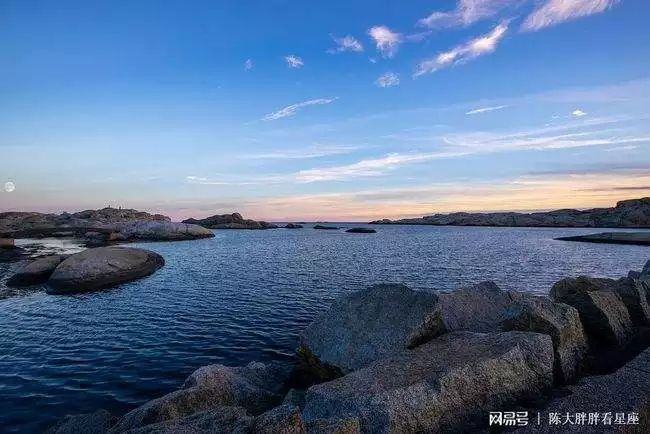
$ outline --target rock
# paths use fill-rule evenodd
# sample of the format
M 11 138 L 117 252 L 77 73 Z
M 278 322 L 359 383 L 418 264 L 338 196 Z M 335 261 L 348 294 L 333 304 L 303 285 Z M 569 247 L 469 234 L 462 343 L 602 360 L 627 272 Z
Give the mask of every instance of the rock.
M 376 233 L 376 231 L 375 229 L 367 228 L 352 228 L 347 230 L 346 229 L 346 233 L 350 233 L 369 234 Z
M 638 279 L 626 278 L 622 278 L 617 281 L 613 281 L 612 290 L 619 295 L 627 308 L 633 324 L 639 326 L 647 325 L 650 321 L 650 307 L 648 303 L 648 293 L 642 282 Z
M 188 219 L 183 221 L 183 223 L 195 224 L 212 229 L 251 229 L 256 230 L 277 228 L 277 226 L 268 222 L 245 219 L 238 213 L 234 213 L 232 214 L 216 215 L 202 219 Z
M 51 294 L 63 294 L 89 291 L 111 287 L 150 275 L 164 265 L 164 259 L 157 253 L 143 249 L 114 247 L 103 247 L 86 250 L 73 255 L 63 261 L 54 271 L 48 281 L 47 292 Z
M 201 434 L 205 433 L 218 434 L 229 434 L 233 433 L 244 434 L 251 432 L 251 428 L 254 420 L 242 407 L 223 406 L 219 406 L 208 410 L 200 412 L 178 419 L 172 420 L 146 425 L 142 427 L 133 429 L 128 429 L 128 434 Z M 117 429 L 111 430 L 111 434 L 126 432 L 118 426 Z
M 255 418 L 252 427 L 252 432 L 260 434 L 302 434 L 307 432 L 299 408 L 295 406 L 287 405 L 282 405 L 266 412 Z
M 360 434 L 361 432 L 360 422 L 358 418 L 348 418 L 344 419 L 317 419 L 307 422 L 307 432 L 310 434 Z
M 0 248 L 14 248 L 15 246 L 15 240 L 12 238 L 4 238 L 0 237 Z
M 112 227 L 113 233 L 110 234 L 108 241 L 142 240 L 163 241 L 171 241 L 188 240 L 214 237 L 214 233 L 210 230 L 198 225 L 173 222 L 163 221 L 155 221 L 144 220 L 118 224 Z
M 646 349 L 642 354 L 612 374 L 585 378 L 577 385 L 569 387 L 570 394 L 553 400 L 542 410 L 542 426 L 533 425 L 517 431 L 518 433 L 537 432 L 557 432 L 563 428 L 548 424 L 549 413 L 558 414 L 563 418 L 567 413 L 575 420 L 575 415 L 583 413 L 600 413 L 598 424 L 589 424 L 588 420 L 583 424 L 575 424 L 565 431 L 586 433 L 619 431 L 647 433 L 650 422 L 647 418 L 650 400 L 650 349 Z M 623 425 L 616 423 L 616 414 L 623 413 L 626 424 L 629 413 L 636 413 L 639 418 L 638 425 Z M 603 422 L 604 414 L 609 419 L 609 424 Z M 631 431 L 634 427 L 638 431 Z
M 112 426 L 116 423 L 117 419 L 105 410 L 99 410 L 90 414 L 70 415 L 65 417 L 47 430 L 45 434 L 102 434 L 107 433 Z
M 302 229 L 304 225 L 292 223 L 288 223 L 285 227 L 287 229 Z
M 556 238 L 556 240 L 567 241 L 587 242 L 594 243 L 622 244 L 637 245 L 650 245 L 650 233 L 638 232 L 610 232 L 606 233 L 602 233 L 576 236 L 562 237 Z
M 438 302 L 437 294 L 414 291 L 403 285 L 384 285 L 375 286 L 353 293 L 334 302 L 329 310 L 317 317 L 301 335 L 300 342 L 304 352 L 314 355 L 320 362 L 337 367 L 344 373 L 359 369 L 378 359 L 403 350 L 413 338 L 411 334 L 421 328 Z
M 577 310 L 569 305 L 552 302 L 549 298 L 533 296 L 526 294 L 516 294 L 517 300 L 509 305 L 503 315 L 501 322 L 501 328 L 506 331 L 512 330 L 536 332 L 549 335 L 552 339 L 554 348 L 555 362 L 554 367 L 556 380 L 561 383 L 572 381 L 577 376 L 581 363 L 587 352 L 587 342 L 583 327 Z
M 607 345 L 623 346 L 627 341 L 632 331 L 632 322 L 627 308 L 619 296 L 614 292 L 611 279 L 599 279 L 584 277 L 568 278 L 555 283 L 550 293 L 551 298 L 558 302 L 569 304 L 578 310 L 580 318 L 591 344 L 598 346 Z
M 334 226 L 318 225 L 320 224 L 313 226 L 313 229 L 320 230 L 338 230 L 339 228 Z
M 227 405 L 245 407 L 252 415 L 257 415 L 280 403 L 283 397 L 284 383 L 289 375 L 290 368 L 283 366 L 253 362 L 244 367 L 230 367 L 222 365 L 212 365 L 201 367 L 189 376 L 183 385 L 185 389 L 197 387 L 211 390 L 219 393 L 222 397 L 220 405 Z
M 29 253 L 26 249 L 19 247 L 7 247 L 5 248 L 0 248 L 0 263 L 14 262 L 23 260 L 29 258 Z
M 474 427 L 486 425 L 486 412 L 497 409 L 510 408 L 518 402 L 535 397 L 551 386 L 553 378 L 553 348 L 551 338 L 547 335 L 525 332 L 507 332 L 492 334 L 481 334 L 466 332 L 453 332 L 431 341 L 417 348 L 389 356 L 336 380 L 311 387 L 308 391 L 303 417 L 308 424 L 315 419 L 334 419 L 359 418 L 362 432 L 373 433 L 404 432 L 471 432 Z
M 641 272 L 641 277 L 650 277 L 650 260 L 648 260 L 644 266 Z
M 292 388 L 285 396 L 282 402 L 283 405 L 287 405 L 296 406 L 302 409 L 304 407 L 306 391 Z
M 55 269 L 66 257 L 62 255 L 51 255 L 32 261 L 22 268 L 7 281 L 6 285 L 12 287 L 19 287 L 42 284 L 46 283 Z

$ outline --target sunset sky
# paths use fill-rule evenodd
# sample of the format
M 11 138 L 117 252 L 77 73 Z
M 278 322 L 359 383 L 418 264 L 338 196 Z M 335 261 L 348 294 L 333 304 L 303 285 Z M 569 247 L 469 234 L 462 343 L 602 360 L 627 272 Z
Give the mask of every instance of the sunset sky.
M 164 213 L 178 219 L 238 211 L 249 218 L 273 220 L 363 220 L 412 216 L 455 211 L 538 210 L 571 207 L 611 206 L 619 200 L 650 195 L 650 2 L 644 0 L 450 0 L 433 1 L 343 0 L 314 1 L 286 0 L 144 0 L 138 1 L 2 0 L 0 12 L 0 211 L 19 210 L 55 212 L 117 206 Z M 15 190 L 1 187 L 10 181 Z

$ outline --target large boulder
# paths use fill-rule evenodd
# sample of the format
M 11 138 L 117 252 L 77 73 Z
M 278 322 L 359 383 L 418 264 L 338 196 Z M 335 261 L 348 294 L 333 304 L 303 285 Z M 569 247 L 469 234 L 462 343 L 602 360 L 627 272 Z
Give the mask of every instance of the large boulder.
M 111 434 L 115 434 L 125 432 L 129 434 L 201 434 L 205 433 L 218 434 L 246 434 L 250 432 L 254 419 L 247 412 L 244 408 L 229 406 L 217 406 L 208 410 L 202 411 L 180 418 L 146 425 L 138 428 L 130 429 L 119 425 L 110 431 Z
M 648 302 L 648 292 L 641 280 L 627 277 L 613 282 L 613 291 L 618 294 L 626 306 L 630 315 L 633 324 L 640 326 L 647 325 L 650 321 L 650 306 Z
M 386 357 L 336 380 L 311 387 L 308 391 L 303 416 L 306 422 L 318 419 L 336 419 L 359 418 L 364 433 L 468 431 L 486 424 L 486 412 L 514 405 L 518 401 L 535 397 L 551 386 L 553 379 L 553 348 L 551 338 L 547 335 L 525 332 L 507 332 L 492 334 L 481 334 L 466 332 L 453 332 L 431 341 L 417 348 Z
M 63 294 L 90 291 L 114 286 L 150 275 L 164 265 L 164 259 L 157 253 L 145 249 L 114 247 L 104 247 L 85 250 L 73 255 L 64 260 L 54 271 L 48 281 L 47 292 L 51 294 Z
M 412 290 L 403 285 L 382 284 L 355 292 L 334 302 L 330 309 L 315 319 L 300 336 L 300 353 L 315 356 L 320 362 L 337 367 L 344 373 L 359 369 L 379 359 L 406 349 L 413 336 L 427 322 L 438 301 L 436 294 Z
M 109 241 L 141 240 L 162 241 L 175 241 L 214 237 L 214 233 L 210 230 L 198 225 L 158 220 L 138 220 L 111 226 L 113 239 L 109 239 Z
M 556 379 L 561 383 L 571 381 L 577 376 L 581 363 L 587 352 L 587 341 L 578 311 L 571 306 L 561 303 L 555 303 L 546 297 L 541 297 L 520 293 L 510 293 L 515 299 L 504 312 L 501 321 L 501 329 L 506 330 L 530 331 L 549 335 L 553 342 L 555 358 L 554 370 Z
M 257 434 L 306 434 L 307 432 L 299 407 L 288 405 L 281 405 L 255 418 L 252 424 L 251 431 Z
M 314 419 L 307 422 L 307 432 L 310 434 L 361 434 L 361 428 L 359 418 L 347 418 L 345 419 Z
M 36 259 L 23 267 L 7 281 L 6 285 L 12 287 L 20 287 L 33 285 L 44 284 L 50 277 L 56 268 L 67 256 L 61 255 L 52 255 Z
M 246 414 L 258 415 L 282 402 L 283 383 L 288 374 L 288 369 L 274 365 L 255 362 L 243 367 L 229 367 L 221 365 L 211 365 L 200 368 L 189 376 L 181 389 L 146 403 L 123 416 L 114 429 L 116 433 L 152 424 L 164 422 L 168 425 L 193 414 L 224 406 L 243 408 Z
M 578 310 L 580 318 L 591 344 L 597 346 L 610 345 L 621 346 L 627 343 L 632 332 L 632 322 L 627 308 L 620 296 L 613 289 L 611 279 L 599 279 L 584 277 L 564 279 L 556 283 L 551 290 L 550 295 L 555 301 L 571 305 Z
M 99 410 L 90 414 L 71 415 L 67 416 L 56 423 L 44 433 L 48 434 L 106 434 L 118 419 L 105 410 Z

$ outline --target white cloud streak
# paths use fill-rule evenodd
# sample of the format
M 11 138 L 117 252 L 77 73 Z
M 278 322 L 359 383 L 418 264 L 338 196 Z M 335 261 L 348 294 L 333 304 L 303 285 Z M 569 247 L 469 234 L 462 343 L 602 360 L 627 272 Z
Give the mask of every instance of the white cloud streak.
M 471 110 L 465 113 L 467 115 L 472 115 L 477 114 L 494 111 L 500 110 L 505 108 L 509 106 L 503 105 L 499 105 L 501 106 L 495 106 L 487 107 Z
M 317 105 L 325 105 L 330 104 L 339 98 L 323 98 L 319 99 L 310 100 L 288 106 L 281 109 L 275 112 L 268 114 L 262 118 L 263 121 L 267 121 L 276 120 L 287 117 L 294 116 L 300 109 L 308 106 Z
M 381 75 L 375 82 L 376 85 L 383 88 L 397 86 L 400 84 L 400 79 L 398 74 L 392 72 L 388 72 Z
M 534 11 L 525 19 L 521 27 L 522 31 L 535 31 L 549 27 L 568 21 L 603 12 L 607 10 L 619 2 L 617 0 L 548 0 L 545 4 Z
M 418 24 L 433 29 L 467 27 L 477 22 L 485 20 L 496 16 L 502 12 L 515 9 L 529 0 L 459 0 L 455 9 L 451 11 L 444 12 L 436 11 L 424 19 L 419 20 Z
M 288 65 L 292 68 L 299 68 L 303 66 L 304 65 L 304 61 L 299 57 L 294 55 L 289 55 L 284 58 Z
M 435 72 L 439 70 L 453 65 L 465 63 L 480 56 L 494 52 L 500 42 L 506 34 L 508 30 L 508 22 L 504 21 L 497 26 L 489 33 L 471 40 L 448 51 L 439 53 L 436 57 L 424 61 L 419 64 L 414 76 L 416 78 L 422 75 Z
M 319 158 L 329 156 L 348 154 L 361 148 L 354 146 L 327 145 L 318 144 L 305 148 L 297 149 L 281 150 L 272 152 L 256 154 L 248 154 L 242 155 L 238 158 L 244 159 L 261 160 L 287 160 L 308 159 Z
M 336 48 L 330 49 L 327 51 L 332 54 L 346 52 L 363 52 L 363 47 L 361 43 L 357 39 L 350 35 L 348 35 L 342 38 L 332 37 L 337 46 Z
M 382 54 L 383 57 L 390 58 L 394 56 L 397 52 L 400 44 L 404 41 L 402 34 L 391 31 L 387 26 L 373 26 L 368 32 L 369 36 L 374 40 L 378 51 Z

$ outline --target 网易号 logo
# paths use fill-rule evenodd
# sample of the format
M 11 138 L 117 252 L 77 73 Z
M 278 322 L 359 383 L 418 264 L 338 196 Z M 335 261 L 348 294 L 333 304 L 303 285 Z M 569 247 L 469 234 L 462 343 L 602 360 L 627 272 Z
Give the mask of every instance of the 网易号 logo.
M 492 426 L 496 425 L 499 426 L 527 426 L 529 422 L 528 417 L 528 412 L 490 412 L 489 417 L 489 425 Z

